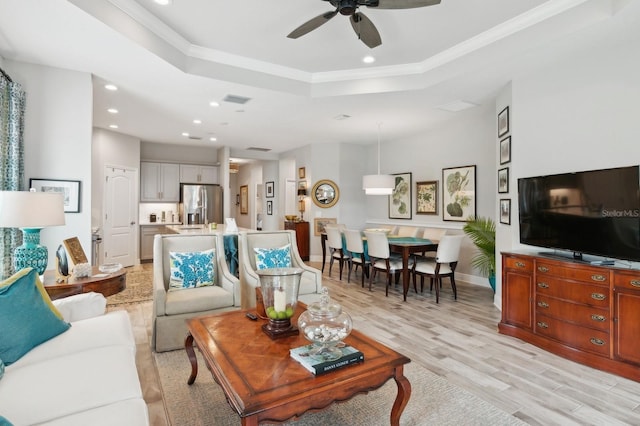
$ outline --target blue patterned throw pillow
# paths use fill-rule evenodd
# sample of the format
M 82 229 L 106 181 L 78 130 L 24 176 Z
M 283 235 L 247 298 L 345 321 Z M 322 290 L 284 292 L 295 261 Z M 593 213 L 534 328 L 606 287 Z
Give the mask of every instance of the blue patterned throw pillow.
M 0 417 L 0 426 L 12 426 L 14 425 L 5 418 L 6 417 L 1 416 Z
M 286 268 L 291 267 L 290 243 L 284 246 L 279 248 L 254 248 L 256 259 L 256 267 L 258 270 L 272 268 Z
M 215 269 L 215 264 L 214 262 L 215 250 L 212 249 L 200 252 L 169 252 L 171 265 L 170 268 L 171 273 L 169 285 L 169 291 L 171 291 L 209 286 L 214 285 Z
M 1 358 L 0 360 L 0 380 L 1 380 L 4 374 L 5 368 L 5 366 Z

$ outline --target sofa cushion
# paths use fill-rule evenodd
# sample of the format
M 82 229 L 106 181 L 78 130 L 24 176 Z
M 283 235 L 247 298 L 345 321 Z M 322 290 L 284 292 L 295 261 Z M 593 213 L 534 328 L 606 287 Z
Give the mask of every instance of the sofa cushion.
M 41 426 L 106 426 L 121 425 L 126 426 L 149 425 L 147 406 L 143 399 L 138 398 L 136 399 L 128 399 L 87 411 L 79 412 L 65 417 L 42 423 Z
M 102 294 L 94 292 L 89 292 L 70 296 L 58 299 L 53 301 L 53 305 L 59 310 L 65 321 L 72 322 L 98 316 L 104 314 L 106 310 L 106 299 Z
M 62 320 L 59 312 L 55 311 L 47 294 L 43 295 L 38 287 L 38 283 L 42 286 L 36 271 L 31 268 L 25 268 L 0 284 L 0 324 L 2 328 L 2 338 L 0 342 L 0 356 L 6 365 L 10 365 L 36 346 L 68 330 L 70 325 Z
M 234 299 L 232 293 L 218 286 L 210 286 L 197 288 L 189 291 L 178 291 L 168 292 L 165 303 L 165 311 L 166 315 L 173 315 L 205 311 L 233 306 Z
M 0 385 L 0 412 L 17 425 L 27 425 L 38 424 L 129 399 L 141 398 L 142 394 L 135 364 L 135 356 L 129 348 L 122 346 L 112 346 L 83 351 L 7 371 Z
M 215 270 L 215 264 L 214 260 L 215 252 L 214 248 L 209 250 L 198 252 L 169 252 L 171 267 L 171 273 L 168 291 L 182 290 L 207 286 L 211 286 L 214 284 Z
M 123 310 L 118 310 L 96 317 L 74 322 L 69 330 L 53 339 L 47 341 L 30 351 L 19 360 L 7 368 L 7 372 L 33 364 L 47 361 L 53 358 L 60 357 L 88 350 L 109 346 L 119 346 L 126 347 L 135 355 L 136 347 L 134 338 L 127 312 Z
M 287 245 L 277 248 L 254 248 L 256 261 L 256 269 L 258 270 L 270 268 L 286 268 L 291 267 L 291 261 L 290 244 L 285 244 Z

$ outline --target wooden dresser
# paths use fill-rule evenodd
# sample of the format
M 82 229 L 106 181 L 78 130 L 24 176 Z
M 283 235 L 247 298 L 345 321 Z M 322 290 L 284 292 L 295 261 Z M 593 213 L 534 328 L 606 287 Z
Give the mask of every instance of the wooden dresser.
M 285 221 L 285 230 L 294 230 L 296 233 L 296 241 L 298 248 L 299 253 L 303 261 L 309 261 L 310 251 L 310 237 L 309 222 L 300 221 L 300 222 Z
M 577 362 L 640 382 L 640 270 L 633 270 L 589 265 L 584 263 L 520 253 L 503 253 L 502 319 L 498 329 L 501 333 L 517 337 L 551 352 Z

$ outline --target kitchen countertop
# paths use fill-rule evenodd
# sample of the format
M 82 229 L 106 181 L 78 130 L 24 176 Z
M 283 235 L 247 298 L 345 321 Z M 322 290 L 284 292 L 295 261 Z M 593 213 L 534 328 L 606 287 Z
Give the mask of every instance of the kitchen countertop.
M 214 230 L 210 229 L 209 225 L 185 225 L 179 224 L 177 225 L 169 225 L 166 227 L 170 230 L 179 234 L 192 235 L 209 235 L 219 233 L 225 233 L 226 226 L 223 224 L 217 224 L 217 228 Z M 238 228 L 238 230 L 247 230 L 244 228 Z
M 164 222 L 158 221 L 156 222 L 140 222 L 140 226 L 163 226 L 178 225 L 182 225 L 182 223 L 180 222 Z

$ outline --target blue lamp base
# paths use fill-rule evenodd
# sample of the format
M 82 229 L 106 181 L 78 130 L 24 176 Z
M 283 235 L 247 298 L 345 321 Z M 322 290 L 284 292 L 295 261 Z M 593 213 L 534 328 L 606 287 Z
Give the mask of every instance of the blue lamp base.
M 23 235 L 23 244 L 15 249 L 14 254 L 14 267 L 16 272 L 28 267 L 34 268 L 40 276 L 45 273 L 48 261 L 48 251 L 46 247 L 39 244 L 40 242 L 40 232 L 41 228 L 21 228 Z

